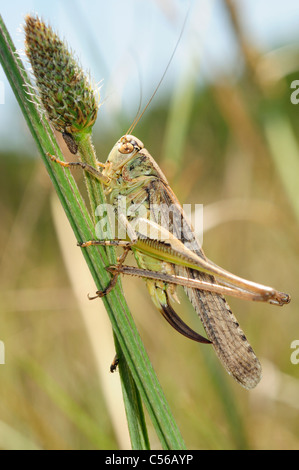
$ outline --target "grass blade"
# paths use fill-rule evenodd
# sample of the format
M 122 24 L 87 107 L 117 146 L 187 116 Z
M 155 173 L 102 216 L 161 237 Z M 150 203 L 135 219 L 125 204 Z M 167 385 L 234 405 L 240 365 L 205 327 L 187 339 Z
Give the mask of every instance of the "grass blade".
M 35 104 L 28 101 L 26 92 L 29 79 L 20 60 L 15 53 L 15 49 L 1 17 L 0 18 L 0 57 L 1 63 L 18 101 L 27 123 L 39 150 L 50 177 L 78 241 L 82 241 L 95 238 L 94 226 L 83 200 L 71 175 L 58 166 L 50 162 L 47 153 L 54 154 L 63 159 L 54 135 L 49 125 L 39 114 Z M 168 449 L 184 449 L 185 445 L 170 410 L 140 338 L 129 311 L 119 285 L 103 300 L 112 324 L 113 329 L 133 380 L 147 409 L 163 448 Z M 110 278 L 104 268 L 109 264 L 105 252 L 97 247 L 91 247 L 87 250 L 82 250 L 83 254 L 99 290 L 104 289 Z M 147 437 L 144 433 L 144 419 L 141 413 L 139 398 L 132 397 L 132 390 L 126 385 L 124 386 L 127 391 L 127 405 L 132 405 L 132 400 L 136 400 L 134 413 L 126 413 L 132 421 L 138 410 L 139 416 L 135 424 L 131 423 L 130 428 L 139 429 L 143 434 L 132 444 L 135 449 L 141 446 L 148 447 Z M 122 379 L 126 373 L 120 366 Z M 130 383 L 131 379 L 128 373 L 127 378 Z M 131 432 L 131 437 L 137 434 Z

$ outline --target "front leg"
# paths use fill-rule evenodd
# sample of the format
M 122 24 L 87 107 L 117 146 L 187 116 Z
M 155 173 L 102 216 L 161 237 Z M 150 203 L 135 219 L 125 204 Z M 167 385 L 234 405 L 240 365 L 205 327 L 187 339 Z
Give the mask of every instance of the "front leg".
M 64 168 L 80 168 L 87 172 L 91 174 L 97 179 L 106 185 L 110 185 L 109 184 L 111 180 L 101 172 L 92 166 L 86 163 L 82 162 L 66 162 L 59 159 L 55 156 L 48 153 L 48 155 L 53 162 L 57 163 Z M 98 166 L 106 167 L 105 166 L 105 165 L 99 163 Z

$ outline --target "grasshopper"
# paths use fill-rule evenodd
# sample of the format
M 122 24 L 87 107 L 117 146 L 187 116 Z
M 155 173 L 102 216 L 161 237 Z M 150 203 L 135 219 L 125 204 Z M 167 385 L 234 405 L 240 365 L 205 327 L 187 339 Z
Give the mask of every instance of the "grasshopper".
M 104 296 L 114 286 L 119 274 L 129 274 L 146 278 L 146 284 L 154 304 L 167 321 L 179 332 L 188 338 L 201 343 L 211 343 L 218 357 L 229 374 L 245 388 L 250 389 L 256 386 L 261 378 L 261 365 L 223 295 L 226 294 L 250 300 L 263 301 L 282 306 L 290 301 L 290 296 L 272 288 L 243 279 L 223 269 L 207 259 L 179 202 L 158 165 L 139 139 L 129 134 L 120 138 L 111 151 L 105 164 L 98 163 L 102 171 L 81 162 L 63 162 L 54 157 L 51 159 L 65 167 L 81 167 L 102 182 L 108 203 L 112 205 L 118 219 L 126 229 L 126 240 L 92 240 L 78 244 L 83 248 L 94 245 L 111 245 L 124 247 L 124 252 L 116 266 L 106 267 L 114 275 L 104 292 L 97 292 L 98 297 Z M 209 339 L 200 335 L 187 326 L 175 312 L 169 301 L 176 301 L 176 285 L 182 285 L 201 321 Z M 137 262 L 138 268 L 123 265 L 125 258 L 131 249 Z M 119 210 L 121 199 L 123 210 Z M 170 206 L 172 211 L 166 211 Z

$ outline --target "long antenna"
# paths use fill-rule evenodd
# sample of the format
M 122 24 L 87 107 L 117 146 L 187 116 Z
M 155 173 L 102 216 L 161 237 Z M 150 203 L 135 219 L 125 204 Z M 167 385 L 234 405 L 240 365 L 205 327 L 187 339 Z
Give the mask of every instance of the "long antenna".
M 173 51 L 166 67 L 163 74 L 158 83 L 152 95 L 145 106 L 141 113 L 139 115 L 140 105 L 135 118 L 133 122 L 129 128 L 126 134 L 126 135 L 131 134 L 131 133 L 134 129 L 145 112 L 151 103 L 164 79 L 172 61 L 183 34 L 189 13 L 190 9 L 190 5 L 186 14 L 182 28 L 180 34 Z

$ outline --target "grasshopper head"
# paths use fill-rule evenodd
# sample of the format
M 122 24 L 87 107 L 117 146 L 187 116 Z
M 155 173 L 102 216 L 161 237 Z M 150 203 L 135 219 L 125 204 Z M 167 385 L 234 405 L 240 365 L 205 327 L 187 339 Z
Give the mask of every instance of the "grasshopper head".
M 156 177 L 163 180 L 167 184 L 168 184 L 166 179 L 155 161 L 144 147 L 144 144 L 138 139 L 130 134 L 126 134 L 116 143 L 109 155 L 103 173 L 113 181 L 117 181 L 118 186 L 120 183 L 120 176 L 123 183 L 124 181 L 128 182 L 134 180 L 135 184 L 138 178 L 143 182 L 145 176 L 149 176 Z
M 131 135 L 124 135 L 118 142 L 118 151 L 123 155 L 135 154 L 143 148 L 144 148 L 144 144 L 137 138 Z
M 133 157 L 142 149 L 144 148 L 144 144 L 140 140 L 135 137 L 131 135 L 125 135 L 120 138 L 113 148 L 108 157 L 107 162 L 108 166 L 110 167 L 111 171 L 116 171 L 120 169 Z

